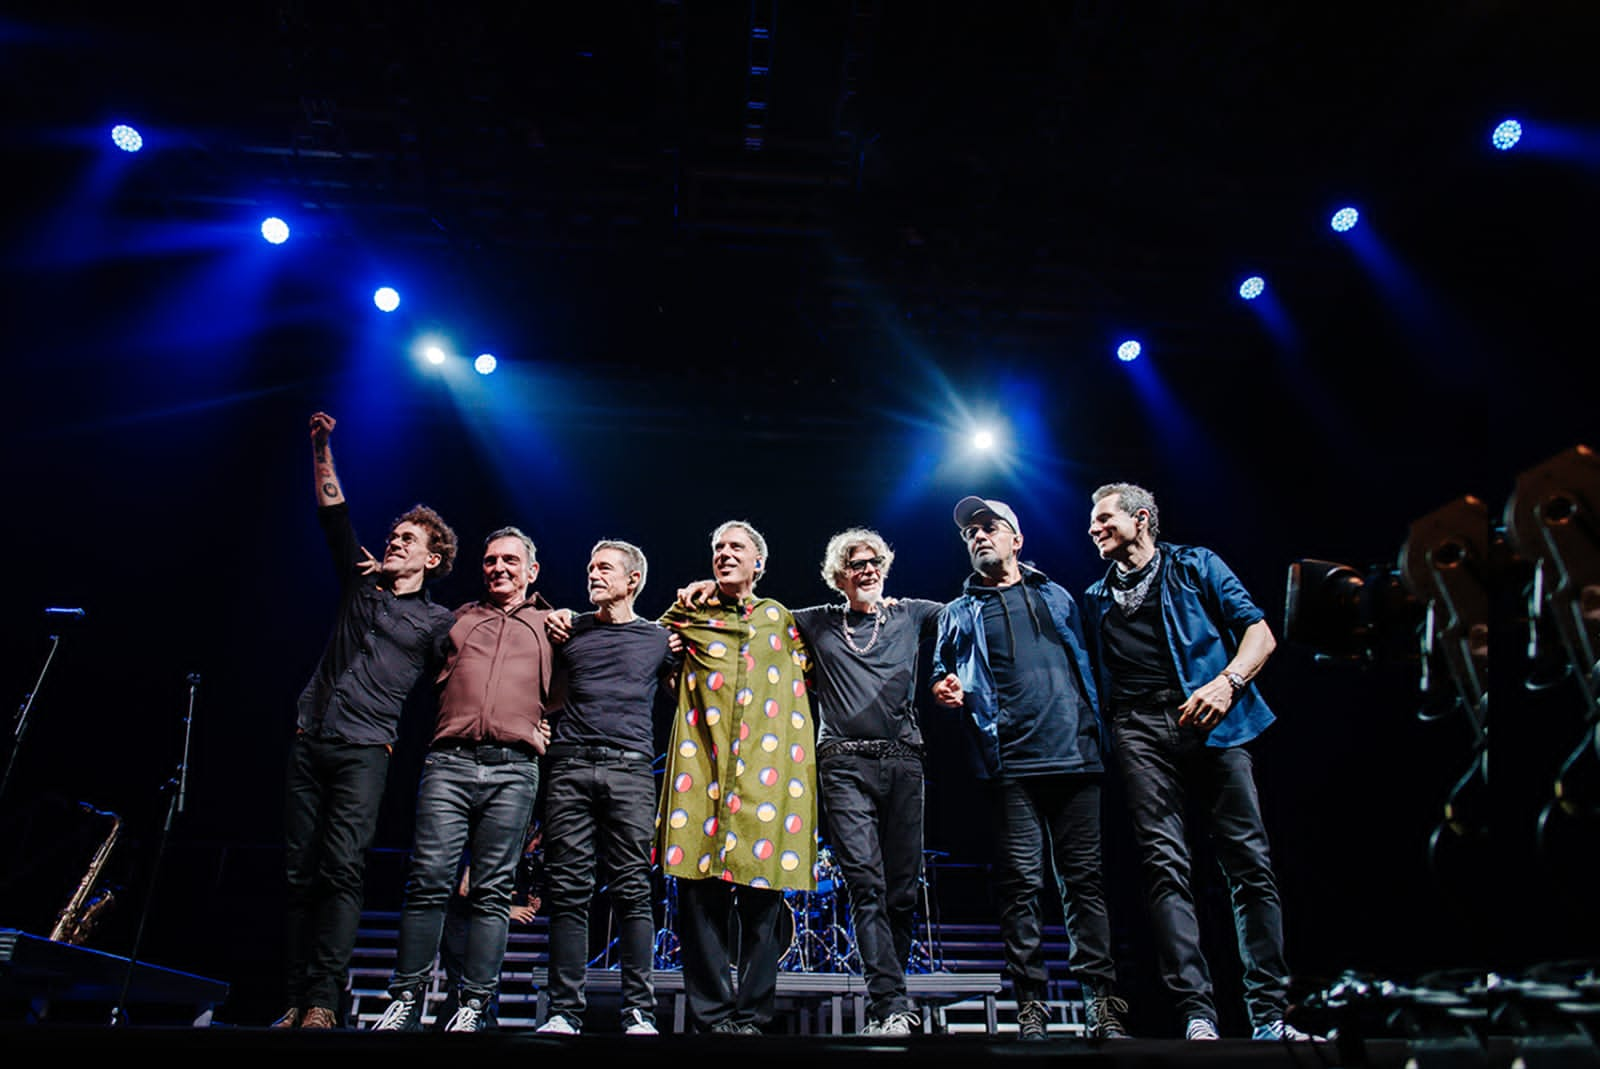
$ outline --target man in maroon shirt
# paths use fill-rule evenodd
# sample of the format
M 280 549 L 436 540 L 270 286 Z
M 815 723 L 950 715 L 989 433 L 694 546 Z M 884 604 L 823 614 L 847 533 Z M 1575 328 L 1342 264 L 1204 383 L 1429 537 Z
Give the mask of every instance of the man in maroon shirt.
M 390 993 L 393 1000 L 374 1029 L 408 1031 L 421 1028 L 425 993 L 439 947 L 446 910 L 464 849 L 470 851 L 467 942 L 456 1009 L 445 1031 L 480 1031 L 488 1025 L 504 958 L 515 874 L 539 785 L 539 760 L 549 738 L 544 714 L 559 704 L 560 682 L 544 622 L 552 607 L 529 590 L 538 573 L 534 544 L 521 530 L 507 526 L 487 536 L 482 565 L 486 597 L 457 608 L 445 665 L 438 678 L 440 709 L 418 790 L 414 834 Z

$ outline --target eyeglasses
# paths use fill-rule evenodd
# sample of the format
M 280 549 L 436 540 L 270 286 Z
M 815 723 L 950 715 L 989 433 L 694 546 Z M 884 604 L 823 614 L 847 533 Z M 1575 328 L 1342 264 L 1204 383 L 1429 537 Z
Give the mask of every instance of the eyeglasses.
M 980 531 L 991 535 L 1001 529 L 1010 530 L 1010 526 L 1003 521 L 991 519 L 977 523 L 971 524 L 962 529 L 961 534 L 964 540 L 969 542 L 973 540 Z
M 847 567 L 852 573 L 861 574 L 869 568 L 881 571 L 884 561 L 880 555 L 868 558 L 856 559 L 847 562 Z

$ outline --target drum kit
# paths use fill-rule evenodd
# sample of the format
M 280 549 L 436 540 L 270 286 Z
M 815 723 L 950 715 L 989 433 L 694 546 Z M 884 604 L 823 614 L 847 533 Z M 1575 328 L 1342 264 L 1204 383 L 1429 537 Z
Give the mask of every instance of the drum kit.
M 788 908 L 790 943 L 779 962 L 779 971 L 802 972 L 843 972 L 861 974 L 861 961 L 855 942 L 852 919 L 842 896 L 845 889 L 844 876 L 827 845 L 819 845 L 814 870 L 817 890 L 809 892 L 786 892 L 785 899 Z

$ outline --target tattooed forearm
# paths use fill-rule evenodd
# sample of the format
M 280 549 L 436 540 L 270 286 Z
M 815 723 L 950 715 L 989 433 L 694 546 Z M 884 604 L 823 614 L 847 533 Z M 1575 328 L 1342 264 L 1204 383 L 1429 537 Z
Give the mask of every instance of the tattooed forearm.
M 322 483 L 322 491 L 325 497 L 332 499 L 339 496 L 338 487 L 336 483 L 330 481 Z

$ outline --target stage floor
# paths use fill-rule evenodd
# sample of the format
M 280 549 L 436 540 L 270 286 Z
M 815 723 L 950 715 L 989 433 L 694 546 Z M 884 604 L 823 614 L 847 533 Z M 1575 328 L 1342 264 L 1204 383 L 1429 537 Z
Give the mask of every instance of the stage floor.
M 1544 1065 L 1587 1065 L 1595 1062 L 1528 1057 L 1527 1050 L 1496 1050 L 1475 1043 L 1369 1040 L 1359 1044 L 1289 1044 L 1233 1039 L 1209 1042 L 1139 1039 L 1102 1041 L 1063 1037 L 1025 1043 L 1015 1038 L 968 1035 L 921 1035 L 909 1037 L 667 1035 L 641 1038 L 607 1034 L 552 1038 L 522 1031 L 455 1035 L 435 1033 L 387 1034 L 347 1030 L 311 1032 L 235 1027 L 68 1026 L 39 1024 L 0 1026 L 0 1047 L 10 1064 L 41 1065 L 44 1059 L 160 1058 L 164 1064 L 220 1065 L 225 1059 L 272 1057 L 307 1061 L 377 1055 L 420 1059 L 506 1056 L 547 1067 L 611 1064 L 641 1056 L 681 1064 L 730 1060 L 763 1067 L 818 1066 L 967 1065 L 996 1061 L 1111 1066 L 1134 1068 L 1219 1066 L 1368 1066 L 1374 1069 L 1509 1065 L 1520 1055 L 1529 1069 Z M 18 1055 L 32 1055 L 38 1060 L 15 1062 Z

